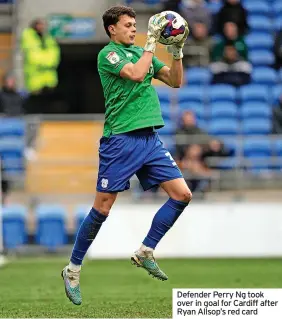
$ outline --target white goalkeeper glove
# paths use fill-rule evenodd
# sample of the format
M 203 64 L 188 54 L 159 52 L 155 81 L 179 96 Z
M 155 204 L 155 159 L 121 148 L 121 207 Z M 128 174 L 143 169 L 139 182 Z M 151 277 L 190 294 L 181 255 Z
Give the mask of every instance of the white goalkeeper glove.
M 160 37 L 161 33 L 169 22 L 166 18 L 166 16 L 164 13 L 160 13 L 151 17 L 149 21 L 148 26 L 147 41 L 145 45 L 144 50 L 150 52 L 155 53 L 156 47 Z
M 179 43 L 167 46 L 166 48 L 169 53 L 173 55 L 173 59 L 175 60 L 179 60 L 183 58 L 183 48 L 186 40 L 189 34 L 189 29 L 188 24 L 185 20 L 185 31 L 183 39 Z

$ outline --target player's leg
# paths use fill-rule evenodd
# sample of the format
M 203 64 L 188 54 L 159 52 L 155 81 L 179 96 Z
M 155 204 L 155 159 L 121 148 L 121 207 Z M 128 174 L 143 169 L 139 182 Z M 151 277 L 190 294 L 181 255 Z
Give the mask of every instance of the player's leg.
M 76 269 L 81 266 L 86 253 L 91 244 L 97 235 L 103 223 L 107 218 L 110 212 L 110 210 L 116 199 L 118 193 L 105 193 L 97 192 L 94 204 L 88 215 L 84 220 L 78 232 L 75 243 L 70 260 L 70 269 L 74 268 Z
M 81 298 L 79 286 L 79 278 L 81 263 L 89 247 L 95 238 L 101 226 L 106 219 L 117 196 L 117 193 L 129 189 L 130 185 L 129 180 L 135 174 L 136 170 L 142 166 L 143 161 L 142 156 L 138 156 L 142 153 L 144 146 L 144 142 L 142 138 L 136 138 L 131 134 L 122 134 L 118 135 L 114 135 L 108 138 L 103 137 L 100 142 L 99 155 L 99 170 L 97 184 L 97 193 L 93 207 L 81 226 L 77 236 L 71 258 L 70 263 L 67 267 L 71 272 L 67 272 L 66 267 L 62 273 L 65 280 L 65 287 L 67 295 L 74 304 L 81 304 Z M 73 280 L 73 285 L 68 284 Z
M 155 249 L 157 245 L 163 237 L 174 224 L 179 217 L 192 199 L 192 194 L 183 178 L 176 178 L 176 179 L 164 182 L 159 185 L 166 191 L 169 196 L 168 200 L 159 210 L 154 217 L 151 227 L 146 237 L 143 242 L 143 245 L 152 249 Z
M 177 179 L 161 183 L 160 185 L 168 194 L 170 198 L 168 200 L 158 211 L 155 215 L 152 222 L 151 227 L 141 246 L 134 254 L 131 259 L 133 263 L 146 269 L 152 276 L 162 280 L 167 280 L 168 276 L 160 269 L 153 256 L 154 250 L 159 242 L 173 225 L 182 213 L 192 198 L 192 195 L 184 179 L 182 178 L 177 178 Z
M 160 185 L 165 191 L 171 199 L 173 199 L 177 201 L 183 202 L 188 204 L 191 200 L 192 198 L 192 194 L 186 182 L 182 176 L 181 178 L 179 178 L 163 182 Z
M 65 284 L 65 291 L 68 298 L 76 305 L 80 305 L 82 301 L 79 282 L 81 267 L 84 258 L 90 246 L 96 237 L 102 225 L 107 218 L 109 214 L 111 208 L 117 197 L 117 193 L 109 193 L 97 192 L 94 204 L 88 215 L 86 216 L 79 229 L 71 256 L 70 260 L 69 265 L 64 268 L 62 272 L 62 276 L 64 280 Z
M 166 280 L 168 277 L 158 266 L 153 257 L 153 252 L 157 245 L 163 237 L 174 224 L 189 203 L 192 197 L 192 195 L 179 169 L 168 151 L 163 146 L 156 136 L 155 139 L 155 147 L 154 152 L 151 152 L 146 164 L 137 174 L 142 185 L 145 190 L 150 188 L 156 185 L 160 185 L 168 194 L 170 198 L 168 200 L 159 210 L 154 217 L 152 223 L 151 227 L 140 248 L 137 250 L 132 258 L 132 262 L 146 269 L 152 275 L 162 280 Z

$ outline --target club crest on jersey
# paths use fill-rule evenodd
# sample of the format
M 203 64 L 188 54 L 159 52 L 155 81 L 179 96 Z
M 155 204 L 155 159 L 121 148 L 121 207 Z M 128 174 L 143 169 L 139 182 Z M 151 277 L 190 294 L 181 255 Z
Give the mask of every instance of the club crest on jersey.
M 103 189 L 107 188 L 108 184 L 108 179 L 102 178 L 101 183 L 102 188 L 105 188 Z
M 128 53 L 126 54 L 127 58 L 132 58 L 133 56 L 133 54 L 132 53 Z
M 120 60 L 120 58 L 116 52 L 110 52 L 106 57 L 106 58 L 111 64 L 115 64 L 119 62 Z

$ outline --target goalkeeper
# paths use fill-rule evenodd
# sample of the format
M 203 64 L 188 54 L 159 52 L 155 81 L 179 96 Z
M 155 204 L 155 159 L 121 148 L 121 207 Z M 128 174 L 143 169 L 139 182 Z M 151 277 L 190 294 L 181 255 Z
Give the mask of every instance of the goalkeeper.
M 82 302 L 79 283 L 81 264 L 88 249 L 106 220 L 119 192 L 129 189 L 129 180 L 135 173 L 145 191 L 159 184 L 168 193 L 169 199 L 154 216 L 151 227 L 140 248 L 135 252 L 131 258 L 132 263 L 143 268 L 151 275 L 161 280 L 168 280 L 167 275 L 160 269 L 153 256 L 154 249 L 165 234 L 170 229 L 189 203 L 192 195 L 179 169 L 170 154 L 164 147 L 155 130 L 164 126 L 160 105 L 157 94 L 151 83 L 153 77 L 174 88 L 180 87 L 183 75 L 182 59 L 183 55 L 182 49 L 189 32 L 187 24 L 184 38 L 182 42 L 168 47 L 168 51 L 172 54 L 173 60 L 170 68 L 158 60 L 154 55 L 160 35 L 168 22 L 163 13 L 154 15 L 149 21 L 147 40 L 144 48 L 134 46 L 136 31 L 135 13 L 131 8 L 123 6 L 116 6 L 107 10 L 103 16 L 104 27 L 110 39 L 110 43 L 101 50 L 98 57 L 98 68 L 105 96 L 106 110 L 103 136 L 100 141 L 99 156 L 99 167 L 96 196 L 93 207 L 88 215 L 84 220 L 79 230 L 68 266 L 63 269 L 62 276 L 64 280 L 66 295 L 73 303 L 78 305 Z

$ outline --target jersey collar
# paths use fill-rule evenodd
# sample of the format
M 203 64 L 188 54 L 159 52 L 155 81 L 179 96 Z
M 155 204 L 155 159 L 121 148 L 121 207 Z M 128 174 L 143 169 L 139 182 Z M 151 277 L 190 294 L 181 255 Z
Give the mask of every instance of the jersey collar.
M 128 48 L 132 46 L 130 43 L 130 45 L 126 45 L 114 42 L 115 41 L 110 41 L 110 43 L 114 45 L 119 47 Z

